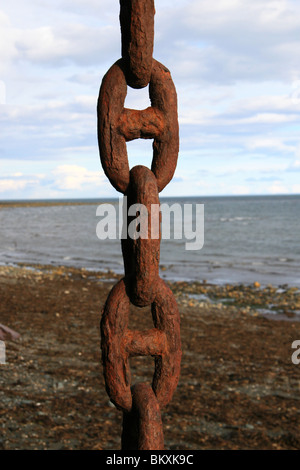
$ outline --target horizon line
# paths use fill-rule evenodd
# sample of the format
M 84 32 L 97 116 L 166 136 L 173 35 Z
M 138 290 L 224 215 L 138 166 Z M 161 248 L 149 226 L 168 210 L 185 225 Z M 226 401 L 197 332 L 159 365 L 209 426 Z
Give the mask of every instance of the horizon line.
M 80 202 L 81 201 L 114 200 L 118 200 L 122 196 L 115 195 L 117 196 L 106 197 L 102 196 L 96 197 L 81 197 L 77 198 L 73 197 L 51 198 L 33 198 L 11 199 L 0 199 L 0 204 L 35 202 L 63 202 L 61 201 L 69 202 L 76 201 Z M 277 194 L 235 194 L 213 195 L 190 195 L 168 196 L 160 196 L 160 199 L 169 199 L 192 198 L 236 198 L 242 197 L 246 198 L 261 197 L 299 197 L 300 193 L 290 194 L 292 193 L 279 193 Z

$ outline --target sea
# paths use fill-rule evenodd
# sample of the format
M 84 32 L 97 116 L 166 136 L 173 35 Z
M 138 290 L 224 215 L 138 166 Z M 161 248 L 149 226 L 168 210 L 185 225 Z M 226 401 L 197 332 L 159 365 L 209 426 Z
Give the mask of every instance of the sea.
M 184 209 L 185 204 L 194 208 L 201 205 L 204 209 L 203 225 L 197 226 L 196 220 L 192 220 L 194 230 L 203 230 L 204 244 L 197 250 L 186 250 L 188 240 L 184 238 L 176 239 L 176 231 L 182 220 L 173 220 L 175 229 L 171 233 L 170 239 L 163 238 L 161 242 L 160 265 L 160 276 L 166 280 L 187 281 L 204 281 L 215 284 L 251 284 L 258 281 L 262 286 L 270 284 L 274 286 L 300 286 L 300 196 L 256 196 L 161 198 L 161 202 L 169 205 L 178 204 Z M 95 271 L 124 273 L 120 239 L 99 239 L 96 232 L 99 221 L 104 219 L 97 215 L 97 210 L 101 204 L 112 204 L 118 220 L 120 200 L 98 200 L 55 200 L 59 205 L 16 207 L 5 205 L 0 210 L 0 265 L 16 265 L 20 263 L 50 265 L 60 265 L 84 268 Z M 192 213 L 196 219 L 196 208 Z

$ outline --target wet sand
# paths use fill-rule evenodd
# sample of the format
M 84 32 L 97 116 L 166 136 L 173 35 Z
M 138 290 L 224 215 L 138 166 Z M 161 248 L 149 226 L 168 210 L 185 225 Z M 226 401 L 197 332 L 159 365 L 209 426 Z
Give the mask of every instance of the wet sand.
M 172 401 L 162 413 L 166 449 L 174 450 L 221 449 L 300 449 L 299 407 L 300 387 L 300 366 L 291 362 L 293 340 L 300 340 L 300 296 L 298 290 L 284 286 L 280 289 L 269 286 L 263 289 L 257 284 L 249 286 L 216 286 L 199 283 L 170 283 L 179 305 L 183 355 L 180 381 Z M 6 338 L 6 365 L 0 365 L 0 449 L 120 449 L 121 424 L 122 414 L 111 405 L 105 389 L 100 358 L 99 322 L 101 309 L 111 288 L 120 277 L 111 272 L 103 273 L 60 267 L 0 267 L 0 322 L 21 334 L 19 339 Z M 131 361 L 132 382 L 151 380 L 154 361 L 150 358 L 137 358 Z M 131 308 L 130 328 L 144 329 L 153 327 L 149 309 Z

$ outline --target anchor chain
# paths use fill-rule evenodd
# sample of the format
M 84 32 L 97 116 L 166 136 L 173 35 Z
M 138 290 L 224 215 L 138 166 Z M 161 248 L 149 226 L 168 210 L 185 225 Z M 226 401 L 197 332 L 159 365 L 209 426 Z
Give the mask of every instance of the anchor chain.
M 103 308 L 101 322 L 101 344 L 103 369 L 107 393 L 117 408 L 123 412 L 122 449 L 155 450 L 164 450 L 164 442 L 161 409 L 169 403 L 178 384 L 181 358 L 180 318 L 176 300 L 171 290 L 159 276 L 159 263 L 161 234 L 159 214 L 152 214 L 159 205 L 159 193 L 172 179 L 176 168 L 179 149 L 179 133 L 176 90 L 168 69 L 153 58 L 155 0 L 120 0 L 120 19 L 122 42 L 122 57 L 108 71 L 102 80 L 97 107 L 98 123 L 98 140 L 101 163 L 105 173 L 114 188 L 126 196 L 129 207 L 141 203 L 147 210 L 145 214 L 148 230 L 144 237 L 132 238 L 128 236 L 122 240 L 122 251 L 124 262 L 125 276 L 112 289 Z M 129 170 L 126 142 L 140 138 L 153 140 L 153 156 L 151 170 L 141 164 Z M 131 386 L 129 359 L 136 356 L 152 356 L 155 360 L 155 369 L 152 384 L 142 383 Z M 151 306 L 154 328 L 147 331 L 133 331 L 128 328 L 130 304 L 140 307 Z M 123 108 L 128 86 L 139 89 L 148 86 L 151 106 L 144 110 L 135 110 Z M 130 222 L 130 217 L 127 222 L 127 236 Z

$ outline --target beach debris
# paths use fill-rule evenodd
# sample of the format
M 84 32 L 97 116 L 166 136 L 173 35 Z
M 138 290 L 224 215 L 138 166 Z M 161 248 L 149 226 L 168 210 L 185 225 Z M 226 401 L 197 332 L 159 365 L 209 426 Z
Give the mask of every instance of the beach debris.
M 292 363 L 292 341 L 300 338 L 300 313 L 291 319 L 277 312 L 279 307 L 287 301 L 292 311 L 300 310 L 300 290 L 287 288 L 283 293 L 277 293 L 277 286 L 262 287 L 258 292 L 253 285 L 255 277 L 249 285 L 215 285 L 203 286 L 202 282 L 169 282 L 180 309 L 181 325 L 181 338 L 184 354 L 179 385 L 163 417 L 166 448 L 187 451 L 194 449 L 300 449 L 299 408 L 300 384 L 300 366 Z M 7 341 L 7 366 L 0 366 L 0 401 L 2 405 L 0 446 L 7 450 L 26 449 L 52 449 L 56 447 L 66 450 L 120 449 L 121 414 L 109 400 L 104 388 L 99 392 L 99 382 L 105 384 L 99 374 L 98 352 L 99 330 L 94 326 L 99 324 L 99 304 L 103 305 L 110 290 L 110 285 L 96 282 L 96 273 L 90 272 L 85 280 L 80 278 L 78 269 L 66 268 L 68 275 L 63 282 L 57 276 L 50 283 L 48 270 L 43 271 L 43 283 L 38 282 L 34 271 L 25 279 L 20 268 L 10 267 L 10 275 L 3 275 L 0 287 L 0 322 L 22 333 L 21 341 Z M 134 384 L 153 373 L 153 362 L 152 358 L 130 357 L 130 366 Z M 130 305 L 130 328 L 145 331 L 152 325 L 147 311 Z M 196 298 L 194 308 L 186 304 L 193 293 L 207 295 L 213 302 L 209 303 Z M 232 292 L 234 301 L 224 303 L 220 310 L 214 305 L 226 298 L 228 292 Z M 267 318 L 257 309 L 272 305 L 272 313 Z M 242 313 L 243 305 L 251 305 L 249 313 Z M 67 301 L 63 291 L 67 289 L 72 292 Z M 91 281 L 88 292 L 81 291 Z M 46 314 L 40 314 L 40 301 Z M 58 382 L 63 382 L 63 387 L 57 391 Z M 255 430 L 246 429 L 247 424 L 253 425 Z M 0 266 L 0 275 L 4 273 L 5 266 Z M 59 312 L 63 321 L 55 316 Z
M 0 324 L 0 340 L 5 340 L 10 339 L 15 340 L 19 339 L 21 335 L 15 331 L 4 325 Z

